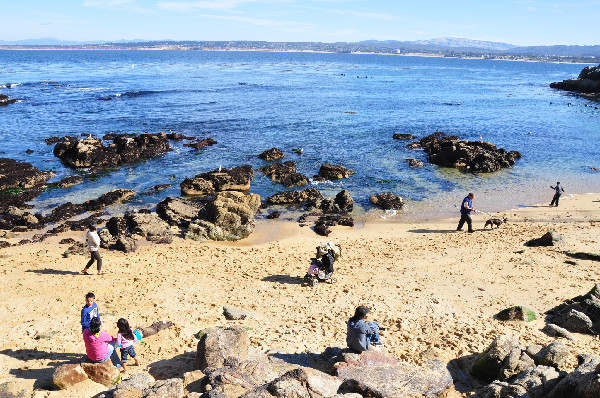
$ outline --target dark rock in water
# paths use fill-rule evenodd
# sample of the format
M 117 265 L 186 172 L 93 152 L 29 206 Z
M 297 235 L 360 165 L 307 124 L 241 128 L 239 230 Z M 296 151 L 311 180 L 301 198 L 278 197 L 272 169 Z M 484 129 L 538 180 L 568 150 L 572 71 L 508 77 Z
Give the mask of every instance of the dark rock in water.
M 281 215 L 282 214 L 278 211 L 274 211 L 265 217 L 268 219 L 278 219 Z
M 438 397 L 453 386 L 452 378 L 445 365 L 439 361 L 430 361 L 421 367 L 401 362 L 390 354 L 368 350 L 360 354 L 350 354 L 345 356 L 346 361 L 335 365 L 335 375 L 345 380 L 339 389 L 358 393 L 364 396 L 385 398 L 400 397 L 415 397 L 419 396 Z
M 205 206 L 199 203 L 181 198 L 175 197 L 168 197 L 157 204 L 156 213 L 164 220 L 171 225 L 187 226 L 192 221 L 199 218 Z
M 411 134 L 396 133 L 393 135 L 393 139 L 398 139 L 402 140 L 415 139 L 416 137 Z
M 402 209 L 403 205 L 403 199 L 393 193 L 389 192 L 387 193 L 383 193 L 371 195 L 369 199 L 371 203 L 375 205 L 380 207 L 385 210 L 389 210 L 393 209 L 398 210 Z
M 516 320 L 525 321 L 527 322 L 535 320 L 537 318 L 535 312 L 534 312 L 526 307 L 522 306 L 514 306 L 503 310 L 496 315 L 497 318 L 503 321 Z
M 114 135 L 113 143 L 107 146 L 103 145 L 102 140 L 92 137 L 82 139 L 70 140 L 57 143 L 54 148 L 54 155 L 58 157 L 63 163 L 70 167 L 76 168 L 89 167 L 96 169 L 105 169 L 119 166 L 123 164 L 136 162 L 140 160 L 157 156 L 171 150 L 165 133 L 157 134 L 123 135 Z
M 192 149 L 199 150 L 208 146 L 211 146 L 217 144 L 218 142 L 211 138 L 204 138 L 206 139 L 199 140 L 195 142 L 183 144 L 184 146 L 194 148 Z
M 225 191 L 241 191 L 245 192 L 249 191 L 251 182 L 253 178 L 253 171 L 252 166 L 248 165 L 234 167 L 231 169 L 218 169 L 210 172 L 198 174 L 193 178 L 187 178 L 181 184 L 181 191 L 182 195 L 211 196 L 216 192 Z
M 317 181 L 336 180 L 347 178 L 356 173 L 353 170 L 345 168 L 344 166 L 338 165 L 326 164 L 322 164 L 319 171 L 318 175 L 313 176 L 313 180 Z
M 264 160 L 267 161 L 273 161 L 282 159 L 284 156 L 284 154 L 280 149 L 276 148 L 271 148 L 258 155 L 259 158 Z
M 68 176 L 70 177 L 66 177 L 55 183 L 49 184 L 49 185 L 61 188 L 67 188 L 80 184 L 84 182 L 84 179 L 80 176 Z
M 28 149 L 24 152 L 28 153 L 26 154 L 30 154 L 34 153 L 34 150 Z
M 10 104 L 14 103 L 18 101 L 17 99 L 11 99 L 7 96 L 3 94 L 0 94 L 0 106 L 6 106 Z
M 279 192 L 267 198 L 267 204 L 272 205 L 278 205 L 291 204 L 300 205 L 304 204 L 309 201 L 321 200 L 325 197 L 315 188 L 308 188 L 302 191 L 289 191 Z
M 307 201 L 307 207 L 313 207 L 319 209 L 324 213 L 343 214 L 350 213 L 353 209 L 354 201 L 347 190 L 343 190 L 338 193 L 334 199 L 328 198 L 320 199 L 313 201 Z
M 287 161 L 282 164 L 277 163 L 262 167 L 257 170 L 261 171 L 266 176 L 271 178 L 272 181 L 283 185 L 287 188 L 295 186 L 303 186 L 309 183 L 308 178 L 302 174 L 296 171 L 296 162 L 292 161 Z
M 167 189 L 171 187 L 171 184 L 160 184 L 152 187 L 151 190 L 155 191 L 159 191 Z
M 127 253 L 134 252 L 136 249 L 137 245 L 135 241 L 132 237 L 128 236 L 120 236 L 117 240 L 115 244 L 115 249 Z
M 445 167 L 459 168 L 474 173 L 487 173 L 496 171 L 502 168 L 512 167 L 517 159 L 521 158 L 522 155 L 516 151 L 507 151 L 490 143 L 478 141 L 462 141 L 456 136 L 447 136 L 443 133 L 437 132 L 421 139 L 416 146 L 422 148 L 428 155 L 427 159 L 430 163 Z
M 327 236 L 331 233 L 331 229 L 329 227 L 338 225 L 345 226 L 354 227 L 354 222 L 352 218 L 339 215 L 327 215 L 325 216 L 321 216 L 316 222 L 314 226 L 314 231 L 318 234 L 322 236 Z
M 557 246 L 565 244 L 564 238 L 560 235 L 554 231 L 549 231 L 541 237 L 536 239 L 533 239 L 525 243 L 526 246 Z
M 559 82 L 552 82 L 549 87 L 563 90 L 600 95 L 600 65 L 596 66 L 588 66 L 584 68 L 576 79 L 570 79 Z
M 410 167 L 423 167 L 424 165 L 424 163 L 416 159 L 412 158 L 408 159 L 406 159 L 406 160 Z
M 47 180 L 52 177 L 54 173 L 41 171 L 27 162 L 19 162 L 15 160 L 7 158 L 0 158 L 0 209 L 7 206 L 23 207 L 25 202 L 29 201 L 41 194 L 42 189 L 45 185 Z

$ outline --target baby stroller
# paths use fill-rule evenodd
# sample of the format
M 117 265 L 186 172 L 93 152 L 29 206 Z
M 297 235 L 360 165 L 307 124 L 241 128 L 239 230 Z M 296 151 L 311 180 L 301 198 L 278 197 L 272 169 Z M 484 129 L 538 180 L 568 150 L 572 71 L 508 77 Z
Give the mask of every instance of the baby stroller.
M 333 264 L 341 255 L 341 247 L 329 241 L 326 245 L 322 245 L 317 247 L 316 257 L 311 259 L 311 263 L 304 278 L 305 283 L 311 286 L 317 286 L 319 282 L 329 281 L 332 284 L 337 283 L 336 279 L 332 277 L 334 270 Z

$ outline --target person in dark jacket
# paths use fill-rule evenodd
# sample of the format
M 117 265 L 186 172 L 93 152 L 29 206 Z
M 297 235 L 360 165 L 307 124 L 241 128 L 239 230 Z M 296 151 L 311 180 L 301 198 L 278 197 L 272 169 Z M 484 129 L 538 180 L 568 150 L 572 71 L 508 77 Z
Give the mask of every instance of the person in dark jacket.
M 472 220 L 470 216 L 471 210 L 475 213 L 477 212 L 473 207 L 472 201 L 475 197 L 474 193 L 470 193 L 463 199 L 460 210 L 461 216 L 457 229 L 457 231 L 461 231 L 463 226 L 466 221 L 469 233 L 474 233 L 472 226 Z
M 378 322 L 366 322 L 365 319 L 370 310 L 364 306 L 360 306 L 356 308 L 354 316 L 349 319 L 347 323 L 347 336 L 346 341 L 349 348 L 358 353 L 369 350 L 371 344 L 374 345 L 382 345 L 379 338 L 379 332 L 380 328 Z
M 550 188 L 555 190 L 555 193 L 553 198 L 549 206 L 558 206 L 560 197 L 564 190 L 562 186 L 560 186 L 560 182 L 558 182 L 557 181 L 556 186 L 550 186 Z

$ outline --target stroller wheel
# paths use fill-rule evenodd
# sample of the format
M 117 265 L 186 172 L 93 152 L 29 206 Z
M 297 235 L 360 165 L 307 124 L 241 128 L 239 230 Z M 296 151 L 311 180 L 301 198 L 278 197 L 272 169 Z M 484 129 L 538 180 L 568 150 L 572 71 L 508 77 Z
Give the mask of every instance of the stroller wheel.
M 316 278 L 312 280 L 311 285 L 314 287 L 318 285 L 319 282 Z
M 338 281 L 337 280 L 336 278 L 332 278 L 331 281 L 332 284 L 334 284 Z

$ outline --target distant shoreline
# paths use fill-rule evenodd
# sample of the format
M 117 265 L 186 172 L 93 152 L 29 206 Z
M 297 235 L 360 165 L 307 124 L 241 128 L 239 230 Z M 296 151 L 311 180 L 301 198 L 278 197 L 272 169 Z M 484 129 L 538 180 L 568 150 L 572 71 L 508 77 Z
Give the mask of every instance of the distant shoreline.
M 581 64 L 585 65 L 590 64 L 596 65 L 597 60 L 571 60 L 567 58 L 558 60 L 554 58 L 549 59 L 545 59 L 541 56 L 530 57 L 526 56 L 500 57 L 495 57 L 489 54 L 475 55 L 462 55 L 456 54 L 450 55 L 446 55 L 438 53 L 416 52 L 397 53 L 391 52 L 379 52 L 357 51 L 348 52 L 319 50 L 283 49 L 270 49 L 254 48 L 250 49 L 240 48 L 199 48 L 175 46 L 124 47 L 110 47 L 101 45 L 93 46 L 12 46 L 2 45 L 0 50 L 19 51 L 132 51 L 195 51 L 204 52 L 208 51 L 219 52 L 260 52 L 283 53 L 310 53 L 339 54 L 378 55 L 414 57 L 466 59 L 472 59 L 502 61 L 523 62 L 563 63 L 574 64 Z

